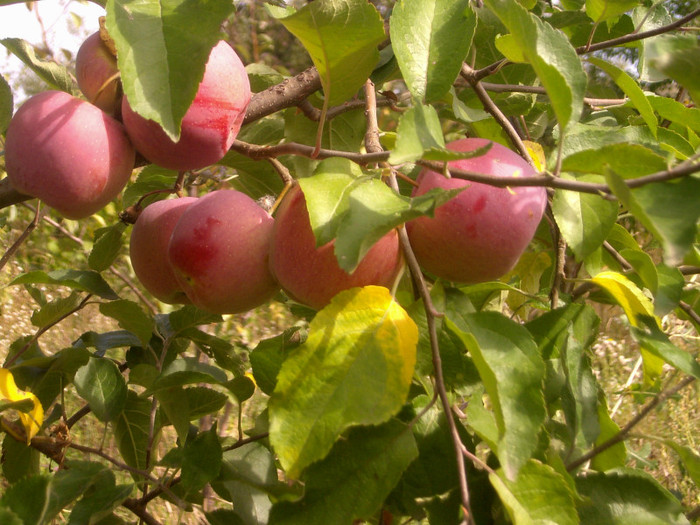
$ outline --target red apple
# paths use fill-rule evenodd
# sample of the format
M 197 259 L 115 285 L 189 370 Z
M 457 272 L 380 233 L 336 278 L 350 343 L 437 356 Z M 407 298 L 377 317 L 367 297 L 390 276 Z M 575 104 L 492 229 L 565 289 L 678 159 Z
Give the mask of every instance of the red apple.
M 289 296 L 295 300 L 316 309 L 322 309 L 338 293 L 349 288 L 376 285 L 391 288 L 403 264 L 396 232 L 392 231 L 380 239 L 368 252 L 353 273 L 349 274 L 339 267 L 334 251 L 334 240 L 317 248 L 309 217 L 304 194 L 298 185 L 293 187 L 283 199 L 275 215 L 275 225 L 273 234 L 270 261 L 272 273 Z
M 118 71 L 116 58 L 102 40 L 99 32 L 95 32 L 86 39 L 80 47 L 76 57 L 76 77 L 78 85 L 81 91 L 90 102 L 111 115 L 115 115 L 121 104 L 121 88 L 120 81 L 117 75 Z
M 501 188 L 454 178 L 429 170 L 423 170 L 417 179 L 418 187 L 414 189 L 413 196 L 421 195 L 433 188 L 449 189 L 467 187 L 461 193 L 437 209 L 434 218 L 423 217 L 407 222 L 407 228 L 412 248 L 421 266 L 428 272 L 446 280 L 462 283 L 475 283 L 498 279 L 513 268 L 533 237 L 544 211 L 548 199 L 544 187 L 523 187 Z M 450 162 L 448 166 L 489 175 L 507 177 L 530 176 L 537 173 L 522 157 L 498 143 L 493 143 L 491 149 L 482 156 Z M 477 138 L 465 138 L 448 144 L 446 148 L 458 151 L 471 151 L 489 144 L 488 140 Z
M 172 232 L 177 222 L 188 207 L 198 199 L 192 197 L 181 198 L 158 201 L 147 206 L 139 215 L 132 229 L 130 241 L 130 258 L 135 274 L 144 287 L 155 297 L 160 301 L 171 304 L 186 303 L 190 302 L 179 284 L 171 267 L 168 257 L 168 247 Z
M 221 41 L 212 50 L 201 82 L 194 100 L 182 120 L 181 135 L 178 142 L 173 142 L 156 122 L 144 119 L 132 109 L 126 97 L 122 100 L 122 116 L 126 129 L 136 148 L 146 159 L 165 168 L 182 171 L 202 168 L 216 163 L 224 157 L 240 130 L 251 95 L 248 78 L 244 66 L 235 52 L 225 41 Z
M 268 269 L 269 246 L 274 221 L 271 216 L 252 199 L 243 193 L 233 190 L 217 190 L 203 196 L 185 210 L 173 231 L 168 248 L 168 258 L 179 283 L 193 304 L 212 313 L 238 313 L 247 311 L 268 301 L 279 289 Z
M 11 120 L 7 133 L 5 148 L 5 160 L 8 177 L 14 188 L 21 193 L 36 197 L 68 218 L 77 219 L 89 216 L 101 209 L 119 194 L 128 181 L 133 168 L 135 157 L 134 150 L 121 124 L 92 104 L 60 91 L 46 91 L 32 97 L 24 103 Z

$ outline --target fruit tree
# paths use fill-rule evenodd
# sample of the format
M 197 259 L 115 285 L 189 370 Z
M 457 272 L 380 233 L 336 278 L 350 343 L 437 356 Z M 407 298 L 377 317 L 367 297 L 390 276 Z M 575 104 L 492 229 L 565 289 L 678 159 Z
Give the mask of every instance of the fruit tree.
M 698 396 L 700 305 L 700 10 L 694 2 L 637 0 L 92 0 L 104 9 L 99 31 L 86 30 L 83 46 L 58 52 L 2 35 L 0 43 L 26 66 L 22 81 L 4 71 L 0 81 L 0 323 L 0 523 L 6 525 L 92 524 L 396 525 L 579 524 L 590 525 L 689 524 L 700 519 Z

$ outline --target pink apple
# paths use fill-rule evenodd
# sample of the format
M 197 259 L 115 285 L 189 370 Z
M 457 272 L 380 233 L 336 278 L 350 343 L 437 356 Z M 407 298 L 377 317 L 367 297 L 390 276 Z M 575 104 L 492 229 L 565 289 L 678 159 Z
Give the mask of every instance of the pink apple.
M 132 109 L 126 97 L 122 101 L 122 115 L 125 126 L 137 150 L 149 161 L 169 169 L 184 171 L 202 168 L 219 162 L 227 152 L 240 130 L 251 95 L 248 78 L 244 66 L 235 52 L 225 41 L 221 41 L 212 50 L 201 82 L 194 100 L 182 120 L 181 135 L 178 142 L 173 142 L 156 122 L 144 119 Z
M 252 199 L 243 193 L 233 190 L 217 190 L 203 196 L 185 210 L 173 231 L 168 248 L 168 257 L 179 284 L 193 304 L 212 313 L 238 313 L 250 310 L 268 301 L 277 291 L 279 287 L 270 273 L 268 264 L 270 240 L 274 221 L 271 216 Z
M 115 57 L 103 42 L 99 32 L 95 32 L 86 39 L 80 47 L 76 57 L 76 77 L 78 85 L 81 91 L 90 102 L 111 115 L 115 115 L 120 107 L 121 101 L 121 86 L 119 78 L 115 76 L 118 72 L 117 62 Z
M 168 257 L 168 246 L 172 232 L 177 222 L 188 207 L 198 199 L 191 197 L 175 198 L 155 202 L 146 207 L 139 215 L 132 229 L 130 241 L 130 257 L 133 269 L 138 279 L 147 290 L 160 301 L 171 304 L 186 303 L 190 302 L 179 284 L 171 267 Z
M 101 209 L 119 194 L 128 181 L 134 165 L 135 153 L 122 125 L 95 106 L 63 92 L 45 91 L 32 97 L 24 103 L 11 120 L 7 133 L 5 148 L 6 171 L 11 184 L 17 191 L 37 198 L 70 219 L 77 219 L 89 216 Z
M 317 248 L 309 217 L 304 194 L 298 185 L 293 187 L 283 199 L 276 213 L 270 260 L 272 273 L 289 296 L 299 302 L 320 310 L 339 292 L 350 288 L 371 285 L 377 285 L 391 288 L 403 264 L 396 232 L 393 231 L 381 238 L 367 253 L 353 273 L 349 274 L 339 267 L 334 251 L 334 240 Z
M 407 228 L 412 248 L 423 269 L 440 278 L 461 283 L 475 283 L 498 279 L 513 268 L 533 237 L 544 211 L 548 199 L 544 187 L 523 187 L 501 188 L 454 178 L 429 170 L 423 170 L 417 179 L 418 187 L 413 191 L 414 196 L 421 195 L 433 188 L 449 189 L 467 187 L 460 194 L 437 209 L 434 218 L 423 217 L 407 222 Z M 530 176 L 537 173 L 524 159 L 509 149 L 494 142 L 492 148 L 483 156 L 449 162 L 448 166 L 490 175 L 506 177 Z M 448 149 L 459 151 L 471 151 L 489 144 L 488 140 L 477 138 L 466 138 L 447 144 Z

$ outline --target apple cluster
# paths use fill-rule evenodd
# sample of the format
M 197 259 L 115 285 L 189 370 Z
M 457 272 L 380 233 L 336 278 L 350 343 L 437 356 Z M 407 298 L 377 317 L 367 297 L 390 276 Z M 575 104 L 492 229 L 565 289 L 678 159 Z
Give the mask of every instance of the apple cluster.
M 334 251 L 334 241 L 317 247 L 304 195 L 299 184 L 294 184 L 281 200 L 274 218 L 247 195 L 234 190 L 216 190 L 200 198 L 186 197 L 159 201 L 145 208 L 134 224 L 130 245 L 132 266 L 141 283 L 158 299 L 167 303 L 191 303 L 213 313 L 240 313 L 265 303 L 281 288 L 290 298 L 316 309 L 324 307 L 341 290 L 370 285 L 391 287 L 402 269 L 403 261 L 396 231 L 391 231 L 374 244 L 353 273 L 347 273 L 339 267 Z M 423 269 L 436 277 L 459 283 L 474 283 L 497 279 L 512 269 L 533 237 L 546 205 L 546 191 L 541 187 L 500 188 L 453 178 L 425 169 L 418 177 L 414 195 L 421 195 L 433 188 L 465 188 L 462 192 L 436 210 L 434 216 L 415 219 L 406 224 L 413 251 Z M 449 166 L 495 176 L 512 177 L 534 175 L 535 171 L 526 161 L 504 146 L 492 144 L 491 149 L 477 157 L 453 161 Z M 457 151 L 472 151 L 489 144 L 485 139 L 467 138 L 448 144 L 448 148 Z
M 122 93 L 117 61 L 103 32 L 95 32 L 83 42 L 76 57 L 76 80 L 87 101 L 62 91 L 46 91 L 29 98 L 14 115 L 8 127 L 5 148 L 5 164 L 9 181 L 18 192 L 37 198 L 69 219 L 85 218 L 100 210 L 120 193 L 129 180 L 133 170 L 137 151 L 150 162 L 166 168 L 182 171 L 202 168 L 218 162 L 225 155 L 239 131 L 251 96 L 247 74 L 241 61 L 229 44 L 222 40 L 212 49 L 194 99 L 182 121 L 179 141 L 172 141 L 157 123 L 139 116 Z

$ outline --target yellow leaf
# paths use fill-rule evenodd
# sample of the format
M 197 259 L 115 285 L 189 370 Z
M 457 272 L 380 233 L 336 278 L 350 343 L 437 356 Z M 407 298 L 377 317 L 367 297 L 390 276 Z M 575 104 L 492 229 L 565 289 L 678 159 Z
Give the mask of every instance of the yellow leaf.
M 607 291 L 623 309 L 631 325 L 635 327 L 639 326 L 639 316 L 652 317 L 661 329 L 661 321 L 654 313 L 654 307 L 652 301 L 631 281 L 621 274 L 610 271 L 603 271 L 590 280 Z M 645 382 L 649 386 L 654 380 L 660 376 L 664 361 L 647 350 L 641 345 L 641 354 L 643 359 Z
M 523 142 L 530 156 L 534 162 L 536 170 L 540 172 L 543 171 L 546 165 L 546 159 L 544 151 L 541 145 L 535 142 L 527 140 Z
M 10 371 L 6 369 L 0 369 L 0 395 L 10 401 L 20 401 L 25 399 L 29 399 L 33 402 L 34 406 L 28 413 L 20 412 L 19 416 L 26 433 L 27 443 L 37 434 L 43 422 L 44 416 L 43 408 L 40 402 L 36 396 L 29 392 L 20 391 L 17 387 Z

